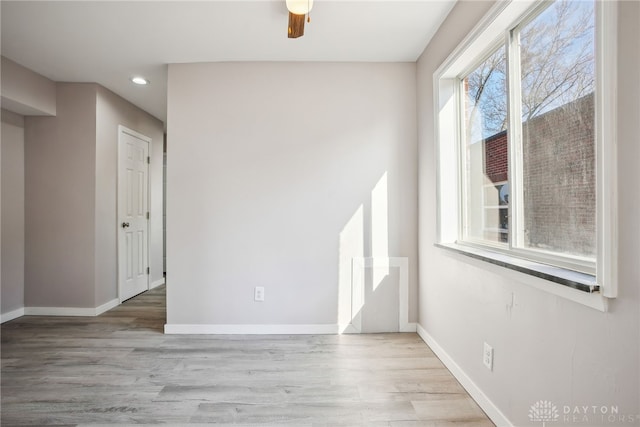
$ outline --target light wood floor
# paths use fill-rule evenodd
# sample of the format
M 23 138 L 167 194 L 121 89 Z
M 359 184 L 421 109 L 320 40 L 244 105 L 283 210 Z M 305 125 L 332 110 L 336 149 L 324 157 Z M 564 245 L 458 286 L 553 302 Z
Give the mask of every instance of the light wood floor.
M 392 334 L 321 336 L 254 336 L 164 335 L 162 331 L 165 320 L 165 289 L 161 287 L 131 300 L 96 318 L 46 317 L 22 317 L 1 326 L 1 425 L 104 424 L 206 424 L 394 426 L 493 426 L 486 416 L 416 334 Z

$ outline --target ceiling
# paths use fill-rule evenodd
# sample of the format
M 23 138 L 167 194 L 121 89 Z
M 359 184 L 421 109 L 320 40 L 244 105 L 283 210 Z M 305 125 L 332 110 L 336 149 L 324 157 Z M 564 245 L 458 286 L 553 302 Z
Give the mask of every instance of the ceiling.
M 160 119 L 166 122 L 167 64 L 180 63 L 238 61 L 256 61 L 403 62 L 416 60 L 457 0 L 369 1 L 316 0 L 303 38 L 287 39 L 288 14 L 284 0 L 235 1 L 82 1 L 1 1 L 1 5 L 1 39 L 2 55 L 54 81 L 99 83 Z M 129 79 L 134 75 L 143 75 L 152 82 L 147 86 L 134 86 Z

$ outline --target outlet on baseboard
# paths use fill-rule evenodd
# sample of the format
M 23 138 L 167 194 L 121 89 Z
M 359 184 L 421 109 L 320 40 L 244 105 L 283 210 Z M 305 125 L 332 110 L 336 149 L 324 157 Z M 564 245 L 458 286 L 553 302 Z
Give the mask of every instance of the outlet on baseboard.
M 260 302 L 264 301 L 264 287 L 255 287 L 254 292 L 254 301 L 256 301 Z
M 483 355 L 483 364 L 491 371 L 492 371 L 493 365 L 493 349 L 489 344 L 485 342 L 484 344 Z

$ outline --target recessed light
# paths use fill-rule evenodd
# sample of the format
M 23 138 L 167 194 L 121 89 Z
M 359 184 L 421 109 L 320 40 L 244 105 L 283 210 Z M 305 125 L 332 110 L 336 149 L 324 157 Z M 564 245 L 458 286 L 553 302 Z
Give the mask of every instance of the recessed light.
M 134 84 L 141 85 L 148 85 L 149 83 L 149 81 L 143 77 L 139 76 L 134 76 L 136 77 L 132 77 L 131 80 Z

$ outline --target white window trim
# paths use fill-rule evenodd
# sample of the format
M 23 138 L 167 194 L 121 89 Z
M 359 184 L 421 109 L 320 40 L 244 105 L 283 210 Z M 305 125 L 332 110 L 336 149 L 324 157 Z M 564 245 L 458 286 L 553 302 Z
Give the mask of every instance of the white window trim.
M 589 294 L 535 276 L 524 281 L 536 287 L 552 293 L 601 310 L 606 310 L 606 298 L 617 297 L 617 193 L 616 164 L 617 155 L 616 124 L 617 77 L 617 6 L 616 2 L 595 1 L 596 33 L 596 206 L 597 250 L 595 280 L 600 292 Z M 437 170 L 437 232 L 438 246 L 451 248 L 478 258 L 474 248 L 465 249 L 465 245 L 457 243 L 462 228 L 461 215 L 452 215 L 453 211 L 460 213 L 463 202 L 460 187 L 460 131 L 457 121 L 460 106 L 458 102 L 458 76 L 471 66 L 471 62 L 496 46 L 498 40 L 504 40 L 504 32 L 511 28 L 533 10 L 539 2 L 530 0 L 516 1 L 510 0 L 496 4 L 434 73 L 434 99 Z M 511 183 L 510 188 L 512 198 L 516 187 Z M 513 264 L 517 265 L 520 260 L 514 257 Z M 537 275 L 519 270 L 524 275 Z M 499 256 L 504 260 L 504 253 Z
M 618 256 L 618 234 L 617 213 L 618 209 L 617 156 L 617 71 L 618 56 L 617 51 L 617 20 L 618 13 L 617 2 L 609 1 L 598 1 L 596 9 L 596 88 L 596 110 L 602 113 L 596 115 L 596 182 L 597 262 L 597 270 L 596 279 L 602 288 L 602 294 L 609 298 L 617 298 L 618 288 L 617 260 Z M 609 37 L 605 37 L 606 29 L 609 29 Z

